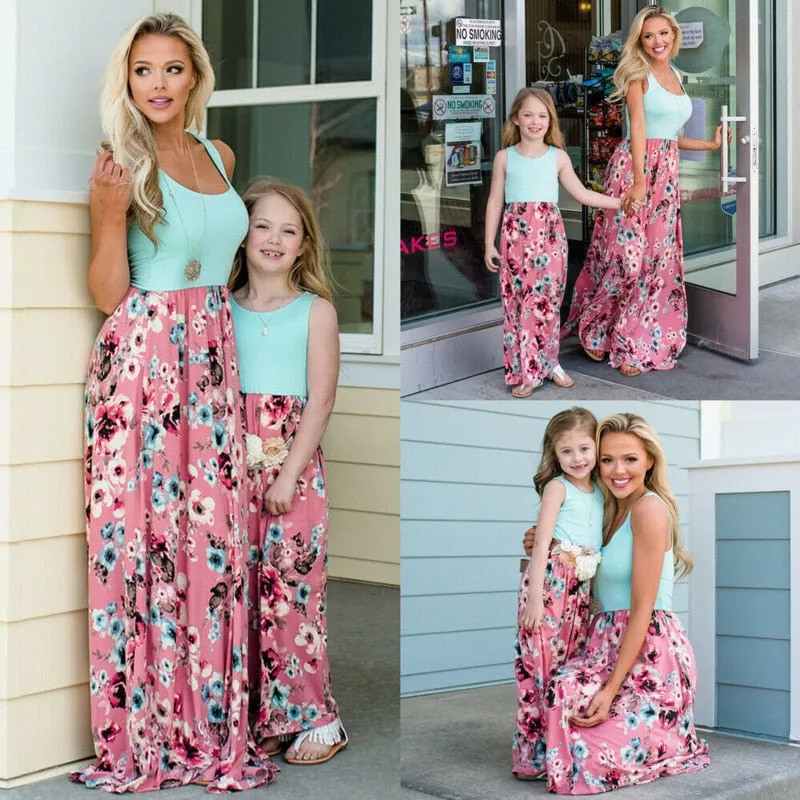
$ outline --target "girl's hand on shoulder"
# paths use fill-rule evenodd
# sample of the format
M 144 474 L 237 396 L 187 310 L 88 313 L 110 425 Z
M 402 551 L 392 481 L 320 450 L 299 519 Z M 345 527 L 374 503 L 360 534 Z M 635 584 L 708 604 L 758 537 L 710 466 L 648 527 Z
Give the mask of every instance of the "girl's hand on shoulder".
M 277 516 L 291 512 L 297 481 L 280 471 L 274 482 L 267 491 L 265 495 L 264 503 L 268 513 L 272 516 Z
M 129 170 L 114 161 L 112 153 L 106 151 L 97 157 L 89 183 L 90 200 L 98 204 L 100 212 L 126 215 L 129 206 L 131 195 Z
M 487 244 L 485 248 L 484 262 L 487 269 L 492 272 L 497 272 L 502 264 L 502 258 L 494 244 Z
M 537 597 L 529 596 L 524 614 L 522 620 L 521 626 L 526 630 L 530 630 L 536 633 L 539 631 L 544 615 L 544 605 L 541 597 Z
M 609 687 L 605 686 L 594 695 L 590 704 L 584 717 L 571 717 L 569 722 L 579 727 L 593 727 L 605 721 L 608 717 L 611 705 L 615 699 L 616 693 L 612 691 Z

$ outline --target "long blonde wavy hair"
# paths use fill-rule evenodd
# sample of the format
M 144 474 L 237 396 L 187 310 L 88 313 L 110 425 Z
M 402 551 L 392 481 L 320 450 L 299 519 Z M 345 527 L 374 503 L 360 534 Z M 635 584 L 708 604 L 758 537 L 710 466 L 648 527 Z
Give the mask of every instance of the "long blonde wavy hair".
M 634 17 L 625 43 L 623 48 L 621 57 L 613 78 L 617 90 L 611 94 L 609 99 L 613 101 L 625 98 L 632 83 L 638 80 L 643 80 L 652 71 L 652 64 L 642 45 L 641 39 L 643 27 L 646 21 L 653 18 L 662 18 L 666 20 L 674 34 L 674 41 L 669 57 L 671 61 L 679 52 L 682 40 L 681 30 L 674 16 L 660 5 L 646 7 Z
M 257 201 L 272 194 L 280 196 L 292 205 L 300 216 L 303 228 L 303 241 L 301 253 L 289 272 L 289 284 L 293 291 L 309 291 L 327 300 L 332 301 L 329 254 L 312 202 L 304 190 L 298 187 L 275 179 L 262 177 L 254 179 L 243 193 L 242 198 L 250 216 Z M 228 284 L 230 291 L 236 291 L 248 283 L 249 277 L 245 253 L 244 242 L 237 251 Z
M 501 144 L 504 149 L 520 142 L 521 138 L 518 126 L 514 120 L 526 100 L 531 97 L 539 100 L 545 105 L 549 116 L 549 126 L 544 138 L 544 143 L 563 149 L 564 143 L 554 102 L 549 93 L 543 89 L 527 87 L 519 90 L 514 99 L 502 133 Z
M 600 422 L 597 428 L 597 445 L 598 461 L 602 458 L 602 439 L 604 435 L 613 433 L 630 434 L 638 438 L 653 463 L 652 467 L 645 473 L 645 485 L 647 490 L 656 493 L 665 504 L 668 513 L 672 535 L 674 563 L 677 577 L 683 577 L 693 569 L 693 560 L 682 546 L 680 536 L 680 524 L 677 500 L 668 483 L 667 461 L 657 433 L 642 417 L 629 413 L 621 413 L 607 417 Z M 617 500 L 601 480 L 601 488 L 605 499 L 603 544 L 606 545 L 612 537 L 611 527 L 618 512 Z
M 185 110 L 184 128 L 194 126 L 197 131 L 201 129 L 206 106 L 215 85 L 213 69 L 207 52 L 200 38 L 180 16 L 170 13 L 156 13 L 143 18 L 128 30 L 119 41 L 110 58 L 100 102 L 101 122 L 108 139 L 100 144 L 100 151 L 111 151 L 115 161 L 130 171 L 131 197 L 128 213 L 129 222 L 135 222 L 146 236 L 157 246 L 154 228 L 162 216 L 163 198 L 158 182 L 158 162 L 156 140 L 152 123 L 134 104 L 128 83 L 130 51 L 137 40 L 148 35 L 163 35 L 176 37 L 187 45 L 197 83 L 189 94 Z
M 556 443 L 561 436 L 574 430 L 579 430 L 594 440 L 597 424 L 596 418 L 592 412 L 582 407 L 573 407 L 560 412 L 551 418 L 546 427 L 542 445 L 542 454 L 539 466 L 534 478 L 534 486 L 537 494 L 541 497 L 547 484 L 556 477 L 563 474 L 556 452 Z

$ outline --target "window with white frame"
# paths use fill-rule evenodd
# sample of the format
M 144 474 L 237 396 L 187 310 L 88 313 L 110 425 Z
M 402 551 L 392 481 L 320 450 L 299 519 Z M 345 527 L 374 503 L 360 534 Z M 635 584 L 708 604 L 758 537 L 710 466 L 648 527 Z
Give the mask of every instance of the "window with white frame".
M 386 91 L 378 79 L 374 5 L 381 0 L 216 0 L 202 0 L 202 33 L 216 73 L 217 86 L 208 108 L 206 130 L 209 138 L 220 138 L 233 148 L 237 159 L 234 183 L 240 191 L 256 176 L 273 176 L 303 187 L 313 199 L 331 255 L 337 309 L 344 352 L 380 353 L 382 273 L 376 252 L 381 252 L 382 230 L 377 189 L 380 184 L 382 141 L 379 111 Z

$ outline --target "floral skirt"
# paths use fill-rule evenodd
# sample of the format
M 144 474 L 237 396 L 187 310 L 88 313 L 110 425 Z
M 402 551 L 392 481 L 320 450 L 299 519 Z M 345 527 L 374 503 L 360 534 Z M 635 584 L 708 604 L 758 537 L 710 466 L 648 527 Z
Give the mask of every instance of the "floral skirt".
M 98 762 L 72 775 L 73 780 L 111 792 L 144 791 L 191 783 L 208 783 L 210 792 L 250 788 L 270 782 L 277 768 L 259 753 L 248 733 L 246 566 L 245 475 L 237 366 L 228 293 L 224 287 L 201 287 L 171 292 L 150 292 L 132 288 L 101 329 L 90 358 L 85 393 L 85 481 L 89 579 L 90 717 Z
M 501 227 L 500 249 L 502 264 L 499 273 L 501 296 L 504 312 L 504 364 L 505 380 L 507 385 L 536 384 L 551 376 L 558 365 L 560 312 L 566 285 L 567 241 L 561 215 L 556 203 L 507 203 Z
M 569 316 L 561 337 L 576 334 L 584 348 L 608 352 L 610 366 L 632 365 L 642 371 L 671 369 L 686 344 L 687 307 L 684 280 L 682 233 L 678 184 L 678 147 L 674 140 L 647 139 L 645 156 L 645 207 L 636 214 L 626 215 L 621 211 L 599 210 L 584 265 L 575 285 Z M 605 194 L 620 198 L 632 184 L 633 175 L 629 140 L 624 140 L 616 150 L 607 168 Z
M 280 465 L 266 466 L 248 472 L 250 554 L 249 559 L 249 595 L 251 607 L 250 651 L 255 654 L 250 663 L 251 693 L 250 721 L 256 740 L 292 734 L 326 725 L 338 719 L 338 709 L 332 693 L 330 669 L 327 654 L 327 552 L 328 502 L 323 455 L 319 448 L 298 480 L 291 512 L 275 517 L 269 515 L 264 504 L 265 494 L 279 473 Z M 275 452 L 274 442 L 281 438 L 289 447 L 301 418 L 304 401 L 297 397 L 248 394 L 244 397 L 247 435 L 260 437 L 266 444 L 265 452 Z
M 639 654 L 623 683 L 606 720 L 594 727 L 584 728 L 570 724 L 569 716 L 584 715 L 592 698 L 609 677 L 616 662 L 630 611 L 602 612 L 592 619 L 586 651 L 563 666 L 547 687 L 547 781 L 550 792 L 574 795 L 601 793 L 626 786 L 651 782 L 659 777 L 697 771 L 709 765 L 707 742 L 698 737 L 694 726 L 693 709 L 696 687 L 696 669 L 693 651 L 683 626 L 673 612 L 656 610 Z
M 512 754 L 513 773 L 526 776 L 542 776 L 545 772 L 545 731 L 546 719 L 545 690 L 551 678 L 558 669 L 584 647 L 590 618 L 590 580 L 579 580 L 575 573 L 575 562 L 554 549 L 550 555 L 545 573 L 544 590 L 545 615 L 537 633 L 521 626 L 528 598 L 529 570 L 525 570 L 519 587 L 515 671 L 518 702 Z

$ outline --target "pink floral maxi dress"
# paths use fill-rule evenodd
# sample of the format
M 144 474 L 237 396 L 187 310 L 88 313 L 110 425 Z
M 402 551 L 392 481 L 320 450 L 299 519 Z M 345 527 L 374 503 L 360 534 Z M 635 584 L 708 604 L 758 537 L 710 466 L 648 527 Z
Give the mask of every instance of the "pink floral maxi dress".
M 249 471 L 247 481 L 249 504 L 249 594 L 252 611 L 250 651 L 258 655 L 251 660 L 251 724 L 257 741 L 277 736 L 294 738 L 295 747 L 304 738 L 331 745 L 346 737 L 338 717 L 338 708 L 332 693 L 330 669 L 327 654 L 327 559 L 328 501 L 323 454 L 319 447 L 298 479 L 291 512 L 272 517 L 265 508 L 265 495 L 279 473 L 301 421 L 307 397 L 306 366 L 309 317 L 315 294 L 305 293 L 267 317 L 244 308 L 234 301 L 235 326 L 241 361 Z
M 504 372 L 507 385 L 537 385 L 551 376 L 558 365 L 560 314 L 566 283 L 567 241 L 562 218 L 557 204 L 558 196 L 557 148 L 551 147 L 542 157 L 530 158 L 519 154 L 514 147 L 509 147 L 505 189 L 506 203 L 500 234 L 501 267 L 499 273 L 501 298 L 504 311 Z
M 593 493 L 582 492 L 564 476 L 554 478 L 565 486 L 566 496 L 558 516 L 544 581 L 544 618 L 537 632 L 526 629 L 521 625 L 529 595 L 529 569 L 524 571 L 519 590 L 517 632 L 515 647 L 515 672 L 518 702 L 512 754 L 512 770 L 515 774 L 528 777 L 539 777 L 545 774 L 546 714 L 545 691 L 551 678 L 559 668 L 585 646 L 590 617 L 590 603 L 591 577 L 587 577 L 587 572 L 593 572 L 602 540 L 603 498 L 599 487 L 595 485 Z
M 701 770 L 709 764 L 707 743 L 696 734 L 693 712 L 697 675 L 693 651 L 683 626 L 671 609 L 673 581 L 672 550 L 666 552 L 655 606 L 645 640 L 610 709 L 608 719 L 591 728 L 572 725 L 570 716 L 584 716 L 592 698 L 609 678 L 617 659 L 629 618 L 633 541 L 629 515 L 602 552 L 602 560 L 595 581 L 595 593 L 603 611 L 592 618 L 586 649 L 559 669 L 546 691 L 546 761 L 548 789 L 559 794 L 579 795 L 600 793 L 627 786 L 651 782 L 661 776 L 676 775 Z
M 247 212 L 231 186 L 221 195 L 200 195 L 176 183 L 163 172 L 159 174 L 165 216 L 155 229 L 158 251 L 135 224 L 128 231 L 131 288 L 100 331 L 91 354 L 85 392 L 85 474 L 89 588 L 90 691 L 92 730 L 98 762 L 71 776 L 74 780 L 112 792 L 145 791 L 190 783 L 205 783 L 211 791 L 252 788 L 270 782 L 276 767 L 260 756 L 247 734 L 248 674 L 246 583 L 245 467 L 235 344 L 226 282 L 234 253 L 247 228 Z M 202 140 L 219 171 L 225 174 L 219 155 L 209 142 Z M 185 268 L 192 256 L 202 262 L 199 278 Z
M 662 88 L 651 73 L 644 99 L 646 134 L 644 163 L 645 179 L 645 207 L 627 216 L 621 211 L 599 210 L 584 265 L 576 281 L 569 315 L 561 336 L 577 335 L 583 348 L 608 352 L 610 366 L 630 365 L 642 371 L 671 369 L 686 344 L 687 310 L 683 261 L 683 245 L 678 182 L 679 167 L 678 134 L 691 114 L 691 102 L 686 95 L 676 96 Z M 634 182 L 630 141 L 626 138 L 616 150 L 606 170 L 605 195 L 622 197 Z

